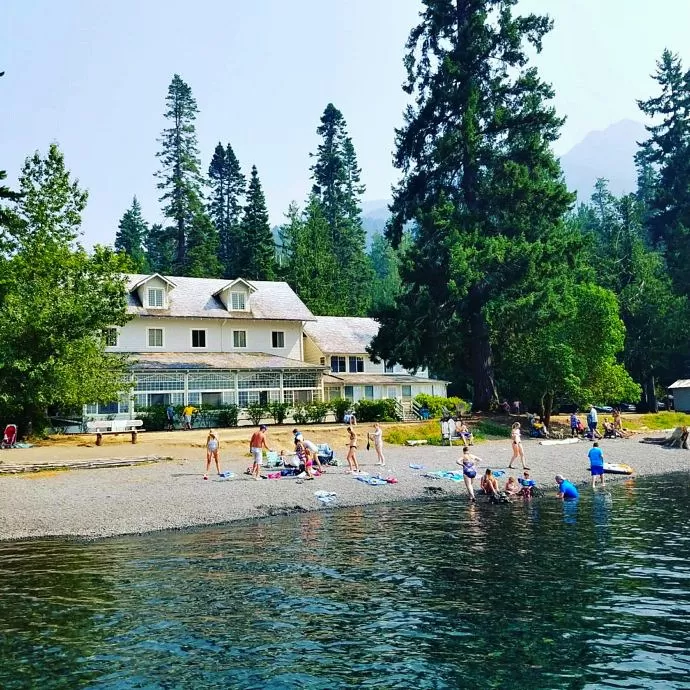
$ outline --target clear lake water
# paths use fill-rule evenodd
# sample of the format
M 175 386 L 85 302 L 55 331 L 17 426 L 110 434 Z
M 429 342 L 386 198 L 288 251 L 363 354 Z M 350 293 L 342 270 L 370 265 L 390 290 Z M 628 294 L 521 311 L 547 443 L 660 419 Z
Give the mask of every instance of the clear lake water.
M 583 489 L 579 502 L 563 504 L 552 496 L 508 505 L 470 504 L 458 498 L 321 511 L 208 528 L 86 542 L 61 539 L 0 543 L 0 688 L 90 688 L 107 689 L 220 688 L 257 689 L 410 688 L 417 690 L 450 688 L 655 688 L 666 690 L 690 687 L 690 478 L 685 474 L 614 483 L 604 492 Z

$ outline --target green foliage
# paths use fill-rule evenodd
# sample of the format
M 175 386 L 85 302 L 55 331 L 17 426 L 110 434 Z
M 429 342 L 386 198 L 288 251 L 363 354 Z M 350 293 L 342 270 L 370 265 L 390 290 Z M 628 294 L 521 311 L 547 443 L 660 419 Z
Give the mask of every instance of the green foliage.
M 452 397 L 448 398 L 421 393 L 415 396 L 414 400 L 421 406 L 426 405 L 430 413 L 430 417 L 435 418 L 440 417 L 443 413 L 444 408 L 452 413 L 461 412 L 463 413 L 470 407 L 465 401 L 458 397 Z
M 487 419 L 483 419 L 474 424 L 471 430 L 473 433 L 475 440 L 491 437 L 504 438 L 511 438 L 511 429 L 509 425 L 505 424 L 501 424 Z
M 339 398 L 330 401 L 330 408 L 333 412 L 338 423 L 343 422 L 344 416 L 353 406 L 352 400 Z
M 407 441 L 416 440 L 426 440 L 428 445 L 441 445 L 442 439 L 440 426 L 437 421 L 426 421 L 428 422 L 401 425 L 384 429 L 383 439 L 387 443 L 395 445 L 405 445 Z
M 374 273 L 375 279 L 372 285 L 372 310 L 376 311 L 392 307 L 401 289 L 401 282 L 399 268 L 399 257 L 398 252 L 382 234 L 377 233 L 373 237 L 369 255 Z
M 267 409 L 265 405 L 259 402 L 252 402 L 245 408 L 248 415 L 250 419 L 254 425 L 258 425 L 267 413 Z
M 307 417 L 307 421 L 311 423 L 323 423 L 330 409 L 330 403 L 318 401 L 314 401 L 307 404 L 305 408 L 305 413 Z
M 160 141 L 161 149 L 157 155 L 160 160 L 161 168 L 156 174 L 159 180 L 158 187 L 163 193 L 159 200 L 164 204 L 163 209 L 164 215 L 171 221 L 170 230 L 174 233 L 175 249 L 174 269 L 182 275 L 185 275 L 188 233 L 194 217 L 202 211 L 202 202 L 200 164 L 195 124 L 198 108 L 190 87 L 175 73 L 168 89 L 165 116 L 171 126 L 163 130 Z
M 242 266 L 241 276 L 248 279 L 263 280 L 273 280 L 276 275 L 275 245 L 269 222 L 265 198 L 258 175 L 257 168 L 253 165 L 247 193 L 247 199 L 241 226 L 241 247 L 240 251 Z
M 283 424 L 285 419 L 289 412 L 291 406 L 287 403 L 277 402 L 273 401 L 268 404 L 266 409 L 268 413 L 273 419 L 276 424 Z
M 218 257 L 219 245 L 218 232 L 209 218 L 204 213 L 196 213 L 192 219 L 188 235 L 185 275 L 192 277 L 213 278 L 222 276 L 222 267 Z
M 424 0 L 420 23 L 410 34 L 405 62 L 408 78 L 405 90 L 413 96 L 415 104 L 406 111 L 404 126 L 397 131 L 395 164 L 404 175 L 395 192 L 387 236 L 397 246 L 409 221 L 415 222 L 412 246 L 405 252 L 400 270 L 404 287 L 394 306 L 376 314 L 383 325 L 371 346 L 374 356 L 412 368 L 427 366 L 437 371 L 469 371 L 472 377 L 474 410 L 488 410 L 497 400 L 494 366 L 494 348 L 503 342 L 489 320 L 496 305 L 518 299 L 536 283 L 544 283 L 566 269 L 575 250 L 561 220 L 575 198 L 567 190 L 550 146 L 558 137 L 562 122 L 549 103 L 554 93 L 528 64 L 528 53 L 539 49 L 552 23 L 544 16 L 513 17 L 511 1 L 481 0 L 463 4 L 462 12 L 445 0 Z
M 227 404 L 229 405 L 224 405 L 218 409 L 216 425 L 221 428 L 234 427 L 238 427 L 239 407 L 234 404 Z
M 246 181 L 241 171 L 240 165 L 230 144 L 225 148 L 218 142 L 208 172 L 211 190 L 208 213 L 217 231 L 219 240 L 218 257 L 222 267 L 222 275 L 227 278 L 238 277 L 242 273 L 240 245 L 242 240 L 240 222 Z
M 330 102 L 324 110 L 317 133 L 321 138 L 312 168 L 313 183 L 312 198 L 320 205 L 329 233 L 329 248 L 338 270 L 337 291 L 331 286 L 331 308 L 322 313 L 330 315 L 367 315 L 371 302 L 371 286 L 373 275 L 370 261 L 366 253 L 366 234 L 362 226 L 360 200 L 364 189 L 353 143 L 347 132 L 346 122 L 341 112 Z
M 307 424 L 309 420 L 308 412 L 307 411 L 307 407 L 305 403 L 299 402 L 294 405 L 293 412 L 292 416 L 295 424 L 302 425 Z
M 148 233 L 148 227 L 142 216 L 141 207 L 135 195 L 130 208 L 124 214 L 119 223 L 115 238 L 114 247 L 116 251 L 124 253 L 131 260 L 132 272 L 139 273 L 147 271 L 147 262 L 144 247 L 144 240 Z
M 397 404 L 395 399 L 383 399 L 381 400 L 361 400 L 354 405 L 354 409 L 358 422 L 366 422 L 399 421 L 400 419 L 397 410 Z
M 13 219 L 4 229 L 4 236 L 10 240 L 11 252 L 0 250 L 0 415 L 17 420 L 25 431 L 32 423 L 37 431 L 45 422 L 48 408 L 71 409 L 93 402 L 107 402 L 117 398 L 126 387 L 126 358 L 106 353 L 104 338 L 98 335 L 109 327 L 123 325 L 127 321 L 123 258 L 109 249 L 97 246 L 90 255 L 77 242 L 81 216 L 88 195 L 70 177 L 58 146 L 52 143 L 45 159 L 38 152 L 26 160 L 19 182 L 22 195 L 10 212 Z
M 167 405 L 153 405 L 144 407 L 137 408 L 137 416 L 141 418 L 144 422 L 144 428 L 148 431 L 161 431 L 167 429 L 167 413 L 166 415 Z
M 163 275 L 169 275 L 174 273 L 174 266 L 176 251 L 176 247 L 175 232 L 173 228 L 163 226 L 159 224 L 153 224 L 146 234 L 144 240 L 144 245 L 148 270 L 159 273 Z

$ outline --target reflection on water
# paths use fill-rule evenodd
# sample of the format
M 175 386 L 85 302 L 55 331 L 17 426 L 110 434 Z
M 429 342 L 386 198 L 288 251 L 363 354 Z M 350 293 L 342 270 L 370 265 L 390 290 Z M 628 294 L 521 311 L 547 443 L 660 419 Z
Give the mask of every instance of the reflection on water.
M 306 514 L 220 528 L 82 543 L 59 540 L 0 544 L 0 688 L 489 688 L 690 688 L 690 567 L 688 563 L 690 496 L 686 475 L 618 484 L 593 495 L 588 489 L 572 504 L 548 498 L 508 505 L 468 505 L 462 500 L 377 506 Z

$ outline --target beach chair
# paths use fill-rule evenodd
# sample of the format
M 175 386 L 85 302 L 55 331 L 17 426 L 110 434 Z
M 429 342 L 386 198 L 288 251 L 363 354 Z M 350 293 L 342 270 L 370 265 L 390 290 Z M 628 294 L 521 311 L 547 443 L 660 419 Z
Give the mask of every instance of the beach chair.
M 17 439 L 17 432 L 18 430 L 16 424 L 8 424 L 5 428 L 2 440 L 0 443 L 0 448 L 11 448 L 15 446 Z

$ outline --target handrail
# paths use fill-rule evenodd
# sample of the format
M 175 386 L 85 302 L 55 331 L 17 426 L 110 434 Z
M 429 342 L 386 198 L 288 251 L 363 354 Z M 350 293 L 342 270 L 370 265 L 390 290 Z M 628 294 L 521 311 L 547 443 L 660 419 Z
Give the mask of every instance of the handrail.
M 400 420 L 404 420 L 404 408 L 402 403 L 400 399 L 396 399 L 395 404 L 396 413 Z
M 411 404 L 411 410 L 414 415 L 419 419 L 422 419 L 421 409 L 421 405 L 414 399 L 412 399 Z

